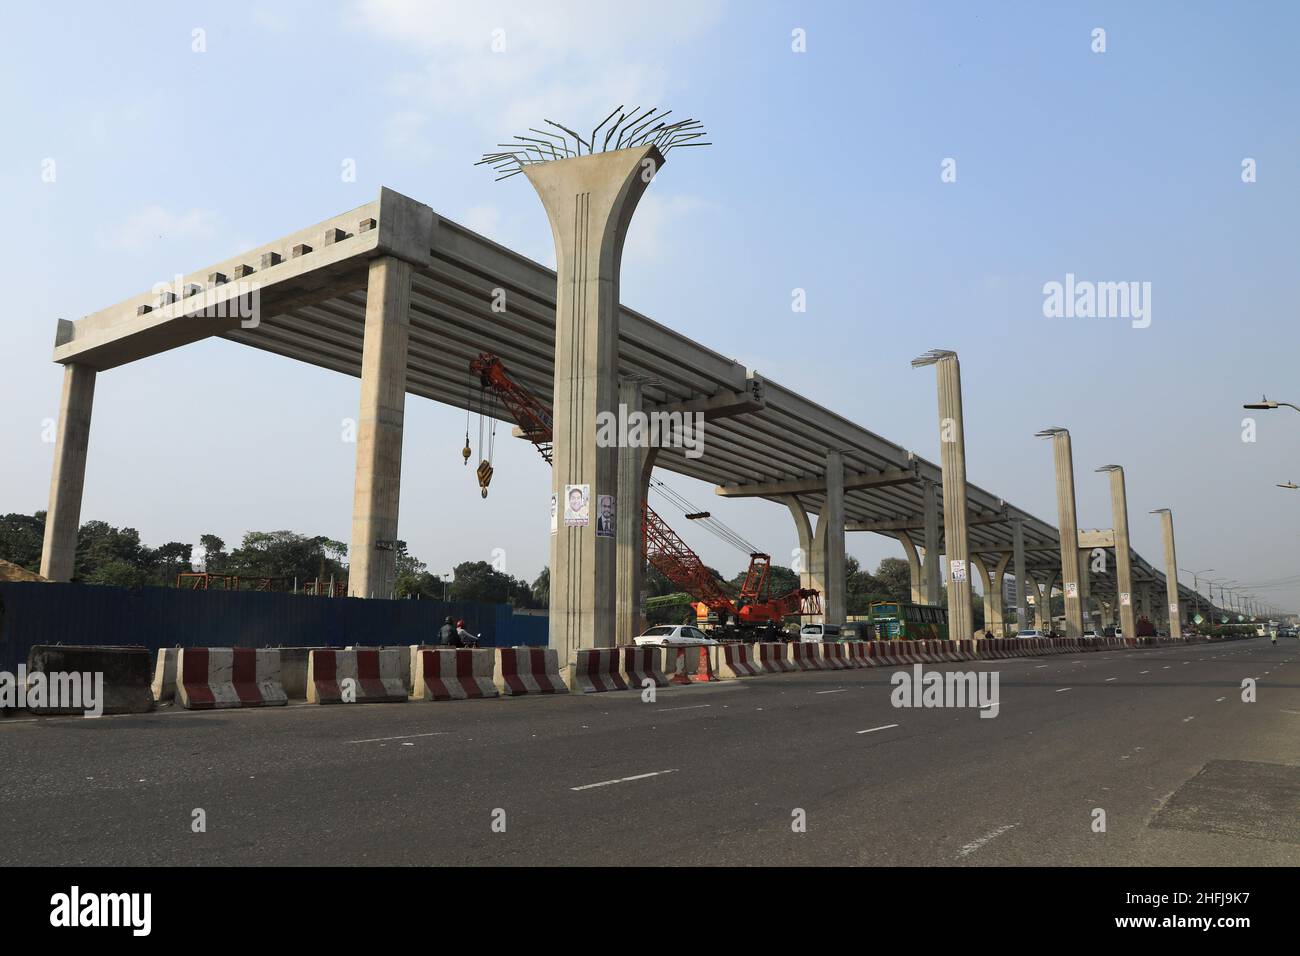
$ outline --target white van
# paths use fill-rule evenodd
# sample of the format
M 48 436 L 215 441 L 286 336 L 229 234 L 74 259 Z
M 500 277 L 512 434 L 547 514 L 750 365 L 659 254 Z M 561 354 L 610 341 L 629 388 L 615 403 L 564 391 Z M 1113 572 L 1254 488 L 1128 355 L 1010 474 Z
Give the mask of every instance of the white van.
M 841 637 L 841 630 L 838 625 L 828 624 L 817 624 L 812 623 L 802 625 L 800 629 L 800 642 L 805 643 L 838 642 Z

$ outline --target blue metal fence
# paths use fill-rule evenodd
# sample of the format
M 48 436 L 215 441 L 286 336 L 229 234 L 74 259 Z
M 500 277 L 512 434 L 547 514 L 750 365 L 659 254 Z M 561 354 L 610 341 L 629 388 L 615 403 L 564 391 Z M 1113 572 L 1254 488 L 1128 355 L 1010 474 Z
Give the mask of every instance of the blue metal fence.
M 152 650 L 172 646 L 225 647 L 387 645 L 436 643 L 438 629 L 446 616 L 465 620 L 468 631 L 481 634 L 481 646 L 546 645 L 548 638 L 548 618 L 540 615 L 515 615 L 509 605 L 415 600 L 369 600 L 244 591 L 198 591 L 164 588 L 127 589 L 101 586 L 31 582 L 0 582 L 0 669 L 13 672 L 34 644 L 141 645 Z

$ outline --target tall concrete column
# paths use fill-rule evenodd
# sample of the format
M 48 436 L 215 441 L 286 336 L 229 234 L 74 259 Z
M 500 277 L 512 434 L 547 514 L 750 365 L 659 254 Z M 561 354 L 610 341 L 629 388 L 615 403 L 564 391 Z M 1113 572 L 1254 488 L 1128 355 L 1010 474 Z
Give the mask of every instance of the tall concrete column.
M 1081 610 L 1081 617 L 1085 627 L 1097 627 L 1096 622 L 1093 616 L 1091 589 L 1091 550 L 1080 548 L 1079 553 L 1079 591 Z
M 940 561 L 941 553 L 938 496 L 938 488 L 933 481 L 926 480 L 922 482 L 923 492 L 924 536 L 924 602 L 933 605 L 939 605 L 943 598 Z
M 913 367 L 935 365 L 938 386 L 940 461 L 942 470 L 944 543 L 948 568 L 945 574 L 950 634 L 955 639 L 969 639 L 973 634 L 970 570 L 967 530 L 967 497 L 961 386 L 959 361 L 955 351 L 935 350 L 912 361 Z
M 926 603 L 926 588 L 923 580 L 921 560 L 908 532 L 903 531 L 898 533 L 898 538 L 904 549 L 909 565 L 909 574 L 912 603 Z
M 1112 509 L 1112 523 L 1115 540 L 1117 582 L 1117 594 L 1115 600 L 1119 613 L 1121 631 L 1126 638 L 1136 636 L 1136 620 L 1134 612 L 1136 597 L 1133 593 L 1133 587 L 1125 478 L 1123 467 L 1116 465 L 1106 465 L 1096 470 L 1109 473 Z
M 831 449 L 826 456 L 826 490 L 825 505 L 818 519 L 818 537 L 824 541 L 824 591 L 822 595 L 825 622 L 833 624 L 843 624 L 846 616 L 844 489 L 844 473 L 842 453 Z
M 655 447 L 624 447 L 618 449 L 618 492 L 616 500 L 616 587 L 615 642 L 619 645 L 631 644 L 634 638 L 642 632 L 645 625 L 642 596 L 646 558 L 644 544 L 643 512 L 646 505 L 648 485 L 659 449 Z M 630 381 L 619 384 L 619 401 L 630 413 L 642 410 L 642 391 L 640 383 Z
M 617 539 L 598 535 L 597 511 L 600 495 L 618 495 L 618 448 L 598 446 L 597 426 L 599 413 L 616 413 L 621 257 L 630 219 L 652 175 L 664 164 L 656 147 L 644 146 L 525 165 L 523 170 L 542 200 L 552 229 L 557 261 L 556 327 L 553 408 L 553 491 L 561 511 L 558 532 L 551 537 L 550 647 L 557 651 L 562 667 L 571 665 L 579 649 L 614 645 L 616 635 L 615 614 Z M 567 523 L 564 516 L 572 485 L 586 490 L 588 517 Z
M 81 510 L 96 373 L 89 365 L 65 364 L 47 515 L 45 523 L 40 574 L 50 581 L 68 582 L 73 576 Z
M 1055 578 L 1050 578 L 1039 587 L 1040 593 L 1038 611 L 1038 626 L 1044 633 L 1049 632 L 1053 629 L 1053 624 L 1051 606 L 1051 598 L 1053 587 L 1055 583 Z
M 1056 481 L 1062 574 L 1066 637 L 1072 639 L 1080 638 L 1082 631 L 1082 610 L 1077 518 L 1075 497 L 1071 440 L 1068 430 L 1061 428 L 1050 428 L 1038 433 L 1038 437 L 1051 437 L 1053 446 Z
M 1166 585 L 1166 608 L 1169 613 L 1169 636 L 1173 639 L 1180 639 L 1182 634 L 1177 575 L 1178 568 L 1177 563 L 1172 512 L 1168 507 L 1151 512 L 1161 516 L 1163 529 Z
M 388 256 L 373 259 L 369 267 L 365 316 L 349 570 L 348 596 L 368 598 L 389 598 L 395 582 L 404 413 L 409 331 L 409 307 L 412 266 L 403 260 Z
M 1012 519 L 1014 570 L 1016 588 L 1017 629 L 1029 629 L 1028 623 L 1029 619 L 1025 585 L 1026 569 L 1024 545 L 1023 522 L 1019 517 Z
M 984 594 L 984 607 L 985 629 L 992 633 L 995 638 L 1005 637 L 1002 594 L 1002 579 L 1010 556 L 1004 556 L 997 565 L 989 566 L 979 555 L 971 555 L 971 564 L 980 575 Z
M 821 569 L 819 560 L 814 560 L 815 540 L 810 519 L 806 510 L 796 494 L 782 496 L 794 520 L 799 544 L 800 560 L 800 588 L 821 590 Z

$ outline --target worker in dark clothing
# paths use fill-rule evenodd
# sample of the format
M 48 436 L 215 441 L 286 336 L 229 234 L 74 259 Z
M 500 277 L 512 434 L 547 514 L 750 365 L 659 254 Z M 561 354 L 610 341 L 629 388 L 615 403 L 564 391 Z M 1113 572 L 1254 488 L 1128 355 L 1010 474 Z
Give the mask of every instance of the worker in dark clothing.
M 448 615 L 439 631 L 439 645 L 446 647 L 461 647 L 461 642 L 458 634 L 458 630 L 454 624 L 452 618 Z

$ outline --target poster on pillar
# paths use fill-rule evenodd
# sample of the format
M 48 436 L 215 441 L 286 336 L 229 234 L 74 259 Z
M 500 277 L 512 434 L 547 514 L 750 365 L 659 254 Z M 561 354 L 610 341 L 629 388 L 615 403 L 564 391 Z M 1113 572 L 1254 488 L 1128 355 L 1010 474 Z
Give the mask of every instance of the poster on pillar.
M 1065 586 L 1065 594 L 1067 598 L 1078 598 L 1078 585 L 1074 582 L 1068 582 Z
M 556 493 L 552 491 L 550 499 L 550 533 L 553 535 L 558 533 L 558 497 Z
M 1131 597 L 1129 592 L 1121 592 L 1120 597 L 1120 601 L 1121 605 L 1126 607 L 1131 606 Z
M 1171 614 L 1177 615 L 1180 609 L 1178 604 L 1174 603 L 1169 604 L 1169 610 Z
M 966 562 L 958 559 L 951 560 L 951 580 L 955 583 L 965 583 L 967 580 L 967 571 Z
M 587 527 L 590 523 L 590 486 L 586 484 L 565 484 L 565 502 L 564 523 L 566 527 Z
M 614 537 L 616 524 L 615 515 L 615 495 L 597 495 L 597 503 L 596 536 L 610 538 Z

